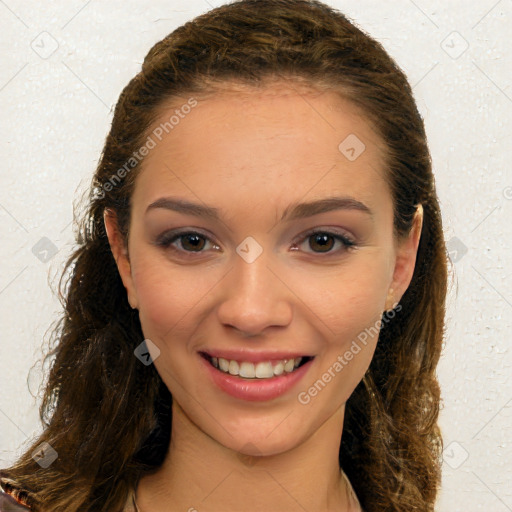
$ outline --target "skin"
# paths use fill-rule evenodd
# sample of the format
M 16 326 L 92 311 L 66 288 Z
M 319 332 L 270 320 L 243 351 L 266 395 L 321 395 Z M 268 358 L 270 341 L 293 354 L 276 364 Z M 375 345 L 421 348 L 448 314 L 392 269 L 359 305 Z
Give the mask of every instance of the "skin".
M 239 89 L 215 93 L 202 100 L 146 157 L 133 192 L 130 230 L 127 249 L 117 230 L 115 212 L 105 212 L 105 222 L 110 244 L 132 307 L 138 308 L 144 334 L 161 350 L 153 363 L 174 397 L 171 443 L 166 461 L 156 472 L 139 480 L 136 498 L 141 512 L 187 511 L 333 510 L 350 511 L 338 458 L 346 402 L 370 364 L 378 338 L 374 336 L 306 406 L 296 399 L 324 374 L 365 328 L 376 326 L 383 312 L 398 302 L 412 279 L 422 222 L 420 205 L 409 237 L 399 242 L 393 238 L 393 202 L 384 174 L 385 147 L 361 111 L 332 91 L 322 92 L 281 83 L 259 91 Z M 214 386 L 202 370 L 198 350 L 224 348 L 298 351 L 316 357 L 299 385 L 278 398 L 258 403 L 233 398 Z M 282 223 L 280 217 L 288 205 L 334 196 L 351 196 L 369 206 L 374 216 L 355 210 L 336 210 Z M 146 213 L 148 205 L 165 195 L 219 208 L 220 222 L 155 207 Z M 154 244 L 160 234 L 175 228 L 188 228 L 208 237 L 199 253 L 181 237 L 168 249 Z M 358 247 L 346 249 L 341 242 L 328 237 L 326 254 L 305 231 L 314 228 L 348 235 Z M 352 132 L 367 146 L 357 159 L 351 162 L 337 147 Z M 248 235 L 254 238 L 264 250 L 256 260 L 248 264 L 235 250 Z M 179 103 L 163 108 L 159 122 L 167 120 Z

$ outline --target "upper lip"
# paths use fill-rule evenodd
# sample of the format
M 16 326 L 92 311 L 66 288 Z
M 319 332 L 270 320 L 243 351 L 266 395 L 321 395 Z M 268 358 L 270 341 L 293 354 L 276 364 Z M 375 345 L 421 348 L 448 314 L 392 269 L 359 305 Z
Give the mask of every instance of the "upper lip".
M 313 357 L 303 352 L 293 351 L 295 352 L 277 351 L 262 351 L 246 350 L 224 349 L 208 349 L 199 351 L 200 353 L 205 354 L 211 357 L 221 358 L 242 362 L 250 362 L 254 363 L 278 360 L 288 360 L 300 357 Z

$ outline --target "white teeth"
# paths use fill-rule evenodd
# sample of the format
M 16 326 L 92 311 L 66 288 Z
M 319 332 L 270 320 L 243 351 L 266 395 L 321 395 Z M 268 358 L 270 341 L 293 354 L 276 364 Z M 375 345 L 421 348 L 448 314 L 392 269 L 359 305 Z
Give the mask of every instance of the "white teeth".
M 259 378 L 269 378 L 274 376 L 273 368 L 271 363 L 269 362 L 260 362 L 256 365 L 255 369 L 256 377 Z
M 229 365 L 229 370 L 228 370 L 231 375 L 238 375 L 239 373 L 239 366 L 238 362 L 234 361 L 235 360 L 230 360 Z
M 276 366 L 274 366 L 274 375 L 279 376 L 277 375 L 281 375 L 284 371 L 284 365 L 282 362 L 278 362 Z
M 295 360 L 291 359 L 287 361 L 284 366 L 284 370 L 287 372 L 289 372 L 293 371 L 294 367 L 294 361 Z
M 256 375 L 255 368 L 253 364 L 246 362 L 242 362 L 240 365 L 239 372 L 239 376 L 246 378 L 254 378 Z
M 281 375 L 285 372 L 290 373 L 296 369 L 302 361 L 302 357 L 288 360 L 283 360 L 278 362 L 273 365 L 270 361 L 257 363 L 256 365 L 250 362 L 240 362 L 233 360 L 229 360 L 219 357 L 220 358 L 212 357 L 211 359 L 212 365 L 224 372 L 235 376 L 239 376 L 245 378 L 253 378 L 266 379 Z

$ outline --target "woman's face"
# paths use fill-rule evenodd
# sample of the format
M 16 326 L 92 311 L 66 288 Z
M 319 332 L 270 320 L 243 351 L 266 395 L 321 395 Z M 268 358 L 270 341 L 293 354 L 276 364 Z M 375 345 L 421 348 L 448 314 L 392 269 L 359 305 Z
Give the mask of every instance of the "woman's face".
M 321 93 L 303 90 L 299 93 L 284 84 L 261 91 L 220 93 L 201 101 L 161 136 L 147 156 L 137 178 L 133 196 L 127 260 L 123 252 L 110 217 L 106 217 L 110 240 L 131 305 L 138 308 L 144 336 L 161 351 L 153 363 L 178 404 L 194 425 L 222 445 L 240 451 L 274 455 L 300 444 L 340 411 L 372 361 L 382 312 L 398 301 L 410 282 L 414 266 L 418 236 L 395 246 L 393 235 L 393 203 L 384 175 L 384 148 L 376 133 L 353 105 L 332 92 Z M 163 110 L 154 128 L 170 118 L 180 106 L 177 102 Z

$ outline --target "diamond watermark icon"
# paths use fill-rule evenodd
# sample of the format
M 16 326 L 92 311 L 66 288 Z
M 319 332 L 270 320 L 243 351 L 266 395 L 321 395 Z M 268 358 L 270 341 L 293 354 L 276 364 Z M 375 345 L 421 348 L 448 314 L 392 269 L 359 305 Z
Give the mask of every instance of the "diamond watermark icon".
M 468 49 L 469 45 L 467 41 L 460 33 L 456 31 L 452 31 L 441 43 L 441 47 L 452 59 L 456 60 Z
M 338 146 L 339 151 L 350 161 L 354 161 L 365 151 L 366 147 L 364 143 L 354 134 L 349 134 Z
M 32 41 L 30 45 L 34 52 L 38 54 L 41 58 L 46 60 L 52 55 L 53 55 L 58 48 L 59 44 L 55 38 L 47 31 L 43 31 L 34 39 Z
M 469 454 L 465 448 L 461 444 L 456 441 L 452 441 L 443 451 L 443 459 L 445 463 L 453 469 L 457 469 L 466 461 L 469 456 Z
M 32 248 L 32 252 L 41 262 L 45 263 L 49 261 L 58 251 L 58 249 L 55 245 L 50 239 L 46 237 L 42 237 Z
M 160 349 L 150 339 L 146 339 L 138 345 L 134 351 L 135 356 L 145 365 L 148 366 L 152 364 L 160 355 Z
M 34 461 L 38 464 L 43 468 L 47 468 L 58 458 L 58 454 L 54 448 L 47 442 L 44 442 L 35 449 L 31 455 Z
M 250 467 L 255 465 L 259 459 L 258 458 L 261 454 L 255 444 L 248 443 L 243 447 L 243 451 L 249 451 L 253 453 L 253 455 L 249 455 L 244 453 L 238 452 L 237 456 L 242 462 L 246 466 Z
M 252 263 L 262 254 L 263 250 L 261 246 L 252 236 L 247 237 L 237 246 L 236 251 L 247 263 Z
M 448 241 L 446 245 L 450 259 L 454 264 L 461 260 L 468 251 L 467 247 L 459 238 L 454 236 Z

